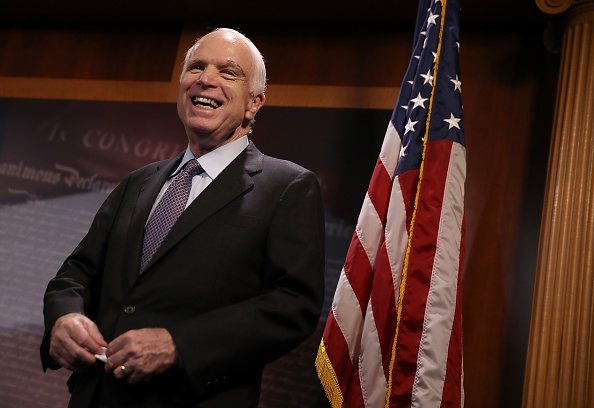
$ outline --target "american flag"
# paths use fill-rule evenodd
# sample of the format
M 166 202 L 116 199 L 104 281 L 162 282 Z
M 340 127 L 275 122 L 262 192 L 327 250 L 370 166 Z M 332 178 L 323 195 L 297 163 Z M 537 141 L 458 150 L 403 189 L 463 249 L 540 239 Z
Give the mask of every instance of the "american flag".
M 461 275 L 464 252 L 464 189 L 466 166 L 459 67 L 459 0 L 420 0 L 414 39 L 413 55 L 396 102 L 339 280 L 316 360 L 317 371 L 332 407 L 462 407 L 464 399 L 462 357 Z

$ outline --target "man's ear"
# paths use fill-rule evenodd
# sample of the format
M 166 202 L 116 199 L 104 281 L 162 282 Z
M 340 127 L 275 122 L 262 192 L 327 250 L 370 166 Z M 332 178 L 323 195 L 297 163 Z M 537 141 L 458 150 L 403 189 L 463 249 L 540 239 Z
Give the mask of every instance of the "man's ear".
M 245 114 L 245 118 L 250 121 L 253 120 L 259 110 L 264 104 L 266 98 L 264 93 L 260 93 L 254 96 L 251 96 L 250 102 L 247 109 Z

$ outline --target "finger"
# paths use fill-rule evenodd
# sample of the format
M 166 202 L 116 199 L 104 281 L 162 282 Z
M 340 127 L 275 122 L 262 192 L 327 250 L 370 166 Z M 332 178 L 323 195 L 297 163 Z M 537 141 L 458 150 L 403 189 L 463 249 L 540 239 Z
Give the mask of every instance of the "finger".
M 120 335 L 114 339 L 107 345 L 107 349 L 106 353 L 108 357 L 120 351 L 124 350 L 127 346 L 135 341 L 134 334 L 136 331 L 132 330 Z
M 109 355 L 108 354 L 107 360 L 105 363 L 105 367 L 104 367 L 106 372 L 110 372 L 116 370 L 117 368 L 118 370 L 121 365 L 125 365 L 126 360 L 125 358 L 125 354 L 121 352 L 116 352 L 115 354 Z
M 115 378 L 119 380 L 126 380 L 128 376 L 132 373 L 132 371 L 131 367 L 127 367 L 123 364 L 116 366 L 113 370 L 111 370 Z
M 147 381 L 151 378 L 150 374 L 146 372 L 142 365 L 135 365 L 131 363 L 126 365 L 125 364 L 126 370 L 125 380 L 130 384 L 137 384 L 143 381 Z M 132 368 L 127 368 L 130 366 Z
M 50 343 L 50 356 L 57 362 L 64 367 L 73 371 L 80 371 L 95 363 L 95 359 L 94 355 L 67 336 L 58 334 L 53 337 Z
M 76 326 L 73 334 L 80 345 L 84 347 L 94 354 L 102 354 L 102 347 L 106 347 L 107 344 L 95 323 L 82 315 L 80 322 L 80 326 Z
M 64 357 L 62 352 L 60 351 L 62 350 L 50 350 L 50 357 L 57 363 L 61 366 L 69 370 L 73 371 L 73 368 L 69 360 Z
M 107 345 L 106 355 L 107 357 L 107 361 L 105 367 L 106 371 L 111 371 L 115 370 L 124 363 L 128 361 L 129 357 L 126 350 L 127 350 L 128 342 L 121 335 Z
M 93 353 L 83 347 L 78 346 L 76 343 L 72 342 L 70 347 L 66 350 L 67 356 L 72 366 L 79 370 L 85 369 L 92 365 L 96 363 L 96 359 Z
M 140 383 L 142 381 L 148 378 L 142 373 L 138 372 L 129 365 L 121 365 L 117 367 L 112 371 L 115 378 L 121 381 L 125 381 L 131 385 Z
M 144 371 L 142 359 L 136 358 L 128 358 L 126 353 L 123 351 L 119 351 L 107 358 L 109 359 L 105 366 L 105 371 L 113 374 L 116 379 L 124 381 L 130 384 L 136 384 L 147 378 L 147 375 Z
M 63 367 L 74 372 L 84 372 L 88 371 L 89 367 L 96 363 L 94 356 L 92 359 L 83 358 L 79 358 L 72 355 L 68 353 L 65 354 L 61 354 L 55 355 L 54 360 Z
M 97 352 L 101 352 L 108 344 L 99 330 L 97 326 L 94 322 L 90 321 L 90 323 L 87 327 L 89 336 L 88 340 L 89 342 L 87 346 L 91 351 Z

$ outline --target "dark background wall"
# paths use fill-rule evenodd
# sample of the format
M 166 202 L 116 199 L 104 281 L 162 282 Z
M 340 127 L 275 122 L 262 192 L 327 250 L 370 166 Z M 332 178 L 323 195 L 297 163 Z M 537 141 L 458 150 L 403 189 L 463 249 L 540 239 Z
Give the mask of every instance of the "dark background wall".
M 410 57 L 416 3 L 407 1 L 325 2 L 306 0 L 281 6 L 276 1 L 211 3 L 175 1 L 149 3 L 108 1 L 92 5 L 73 1 L 43 2 L 35 0 L 17 3 L 0 2 L 0 98 L 22 98 L 52 100 L 175 102 L 181 57 L 195 36 L 219 25 L 239 29 L 255 41 L 266 59 L 270 86 L 267 103 L 270 107 L 385 109 L 389 116 Z M 467 407 L 520 407 L 536 254 L 557 79 L 558 57 L 545 50 L 542 39 L 547 23 L 531 1 L 491 0 L 481 2 L 462 1 L 461 33 L 461 71 L 468 164 L 466 190 L 467 235 L 465 267 L 463 273 L 465 387 Z M 359 137 L 331 143 L 342 163 L 335 163 L 354 183 L 328 181 L 324 201 L 341 218 L 354 225 L 375 160 L 373 151 L 362 160 L 358 149 L 378 147 L 384 134 L 366 134 L 366 124 L 355 117 L 352 123 L 340 124 L 358 129 Z M 267 141 L 291 160 L 295 140 L 284 140 L 280 134 L 278 140 Z M 330 141 L 303 139 L 311 150 Z M 308 126 L 317 125 L 314 114 Z M 258 141 L 258 122 L 253 137 Z M 326 159 L 338 161 L 332 153 Z

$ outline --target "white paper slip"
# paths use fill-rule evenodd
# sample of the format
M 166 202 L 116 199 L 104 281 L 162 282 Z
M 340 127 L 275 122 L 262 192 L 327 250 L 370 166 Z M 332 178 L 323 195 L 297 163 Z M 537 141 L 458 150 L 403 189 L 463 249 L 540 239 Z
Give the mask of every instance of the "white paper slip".
M 107 360 L 106 352 L 106 348 L 104 347 L 102 347 L 103 351 L 101 355 L 97 354 L 94 355 L 97 360 L 103 362 L 104 364 Z

